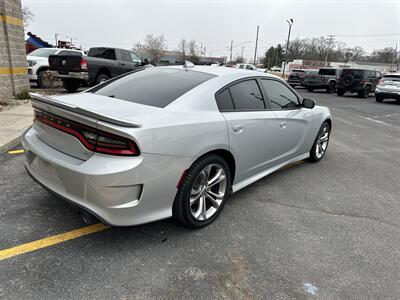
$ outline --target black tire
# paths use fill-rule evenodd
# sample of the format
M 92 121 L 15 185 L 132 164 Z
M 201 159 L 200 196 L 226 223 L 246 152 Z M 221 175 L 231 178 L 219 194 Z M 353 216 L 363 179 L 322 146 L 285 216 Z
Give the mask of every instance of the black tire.
M 44 87 L 43 79 L 44 79 L 45 70 L 41 70 L 43 71 L 39 71 L 37 75 L 37 84 L 39 88 L 43 89 Z
M 381 103 L 381 102 L 385 99 L 380 96 L 377 96 L 377 94 L 375 97 L 377 102 Z
M 102 73 L 101 73 L 97 75 L 96 79 L 95 83 L 96 81 L 96 85 L 105 81 L 109 80 L 110 78 L 111 77 L 106 74 Z
M 72 93 L 77 91 L 80 86 L 80 82 L 78 80 L 70 79 L 64 81 L 64 87 L 68 92 Z
M 177 193 L 173 206 L 173 217 L 179 222 L 190 228 L 200 228 L 208 225 L 216 219 L 222 210 L 231 191 L 231 176 L 229 167 L 225 160 L 219 156 L 214 154 L 210 154 L 201 158 L 194 163 L 187 171 L 182 183 L 181 184 Z M 198 177 L 202 170 L 211 164 L 220 166 L 225 171 L 226 180 L 225 193 L 221 203 L 218 208 L 210 218 L 203 220 L 198 220 L 193 216 L 190 201 L 190 197 L 192 189 Z
M 331 131 L 331 127 L 329 123 L 328 122 L 324 122 L 321 126 L 316 137 L 312 147 L 310 151 L 310 155 L 308 159 L 311 162 L 319 162 L 324 156 L 328 147 L 329 143 L 330 135 Z M 324 131 L 325 126 L 327 128 L 328 136 L 326 147 L 321 157 L 318 157 L 317 154 L 317 146 L 320 138 Z
M 294 90 L 296 86 L 296 85 L 290 84 L 290 85 Z
M 364 98 L 368 98 L 369 94 L 370 94 L 371 90 L 369 86 L 365 86 L 362 90 L 358 92 L 359 97 Z
M 306 88 L 308 92 L 313 92 L 314 90 L 314 88 L 312 87 L 308 87 Z
M 345 92 L 345 90 L 343 89 L 337 89 L 336 93 L 337 93 L 338 96 L 343 96 Z
M 334 93 L 336 89 L 336 82 L 332 81 L 328 84 L 327 89 L 327 93 Z

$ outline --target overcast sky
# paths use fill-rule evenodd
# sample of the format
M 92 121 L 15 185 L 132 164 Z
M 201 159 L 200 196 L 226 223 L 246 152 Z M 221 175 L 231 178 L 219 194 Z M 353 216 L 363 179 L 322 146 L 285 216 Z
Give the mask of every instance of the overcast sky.
M 55 33 L 59 33 L 61 39 L 73 38 L 73 42 L 85 48 L 93 46 L 112 46 L 126 48 L 132 48 L 135 43 L 142 40 L 147 33 L 163 34 L 167 40 L 168 50 L 176 49 L 181 38 L 195 39 L 198 44 L 202 43 L 206 46 L 207 54 L 230 56 L 227 49 L 232 39 L 236 45 L 250 41 L 244 45 L 244 56 L 250 59 L 254 54 L 256 26 L 260 24 L 259 43 L 259 51 L 264 52 L 267 47 L 283 42 L 287 39 L 288 25 L 285 19 L 294 18 L 291 38 L 316 37 L 331 34 L 337 35 L 336 39 L 347 43 L 349 47 L 360 45 L 368 51 L 378 48 L 395 46 L 400 37 L 400 0 L 394 1 L 346 1 L 316 0 L 302 1 L 168 1 L 139 1 L 127 0 L 123 1 L 53 0 L 23 0 L 23 5 L 28 6 L 35 15 L 34 20 L 27 29 L 51 43 L 55 43 Z M 242 49 L 240 45 L 234 49 L 233 56 L 240 55 Z

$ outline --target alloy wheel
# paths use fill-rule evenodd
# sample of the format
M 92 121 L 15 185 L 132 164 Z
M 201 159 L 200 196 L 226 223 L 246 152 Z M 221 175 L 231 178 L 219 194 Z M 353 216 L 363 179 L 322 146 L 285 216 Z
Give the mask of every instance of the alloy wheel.
M 318 138 L 315 149 L 315 154 L 318 159 L 320 159 L 324 154 L 327 148 L 329 139 L 329 132 L 328 125 L 325 125 L 321 130 L 321 131 Z
M 219 164 L 209 164 L 198 175 L 192 187 L 190 194 L 190 210 L 193 217 L 199 221 L 204 221 L 210 218 L 215 214 L 222 203 L 226 192 L 227 182 L 225 171 Z

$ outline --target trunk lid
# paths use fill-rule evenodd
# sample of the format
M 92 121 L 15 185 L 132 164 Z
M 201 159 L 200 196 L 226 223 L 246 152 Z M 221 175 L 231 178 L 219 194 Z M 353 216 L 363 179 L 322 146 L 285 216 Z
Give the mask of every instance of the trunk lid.
M 98 123 L 101 122 L 103 132 L 105 125 L 109 124 L 111 133 L 116 134 L 119 130 L 122 136 L 129 138 L 126 132 L 130 128 L 136 128 L 141 127 L 140 123 L 133 121 L 140 116 L 162 110 L 159 108 L 135 103 L 104 96 L 97 95 L 90 93 L 83 93 L 49 97 L 31 93 L 31 102 L 36 114 L 50 114 L 50 118 L 54 117 L 53 121 L 65 126 L 69 126 L 68 122 L 73 122 L 81 124 L 88 127 L 98 129 Z M 66 154 L 86 161 L 94 153 L 83 145 L 79 139 L 72 135 L 39 121 L 36 117 L 33 125 L 38 137 L 48 145 Z

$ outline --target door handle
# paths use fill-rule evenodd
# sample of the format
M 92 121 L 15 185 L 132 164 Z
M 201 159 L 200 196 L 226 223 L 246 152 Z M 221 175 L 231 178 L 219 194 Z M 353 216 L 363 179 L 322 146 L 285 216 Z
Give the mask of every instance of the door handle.
M 125 66 L 125 63 L 121 63 L 121 66 Z
M 233 131 L 238 134 L 242 132 L 243 132 L 244 128 L 243 125 L 234 125 L 233 127 Z
M 288 122 L 284 121 L 280 123 L 280 128 L 284 129 L 285 127 L 286 129 L 287 124 L 287 123 Z

